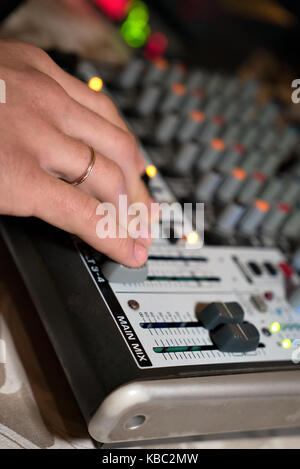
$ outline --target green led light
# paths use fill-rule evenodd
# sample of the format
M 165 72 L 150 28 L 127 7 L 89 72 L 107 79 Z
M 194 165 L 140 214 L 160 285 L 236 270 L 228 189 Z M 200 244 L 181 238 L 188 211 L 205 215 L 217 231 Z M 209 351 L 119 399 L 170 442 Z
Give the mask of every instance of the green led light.
M 121 34 L 129 46 L 136 48 L 144 46 L 147 41 L 151 31 L 150 27 L 148 23 L 149 17 L 149 11 L 147 6 L 143 1 L 137 0 L 132 3 L 127 19 L 122 25 L 120 30 Z
M 127 19 L 131 21 L 140 21 L 144 23 L 144 25 L 148 23 L 149 17 L 149 12 L 148 8 L 143 1 L 136 1 L 132 6 Z
M 145 44 L 151 32 L 150 26 L 147 24 L 141 27 L 141 24 L 138 22 L 125 21 L 121 27 L 121 33 L 123 37 L 129 46 L 136 48 L 141 47 Z
M 292 344 L 291 340 L 289 339 L 284 339 L 281 343 L 282 347 L 286 349 L 287 349 L 291 348 Z
M 276 333 L 280 331 L 281 327 L 280 323 L 278 322 L 273 322 L 270 327 L 270 332 L 272 333 Z

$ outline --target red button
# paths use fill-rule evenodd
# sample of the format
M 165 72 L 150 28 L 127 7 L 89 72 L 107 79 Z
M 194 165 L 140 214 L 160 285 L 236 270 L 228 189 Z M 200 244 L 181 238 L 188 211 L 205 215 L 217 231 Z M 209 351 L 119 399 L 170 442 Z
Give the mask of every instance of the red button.
M 294 272 L 292 268 L 288 263 L 284 262 L 282 262 L 281 264 L 280 262 L 280 267 L 283 272 L 284 273 L 286 277 L 290 277 L 294 275 Z
M 274 297 L 274 296 L 273 292 L 269 292 L 271 291 L 265 293 L 265 297 L 268 301 L 272 301 Z

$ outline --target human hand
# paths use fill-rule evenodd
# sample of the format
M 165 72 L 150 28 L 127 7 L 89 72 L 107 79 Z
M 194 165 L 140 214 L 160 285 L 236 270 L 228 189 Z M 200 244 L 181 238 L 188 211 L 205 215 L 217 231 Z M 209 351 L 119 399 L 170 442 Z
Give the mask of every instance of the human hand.
M 100 217 L 95 214 L 100 201 L 113 203 L 117 208 L 119 195 L 127 195 L 129 203 L 142 202 L 149 208 L 151 199 L 140 177 L 144 170 L 144 164 L 136 139 L 128 129 L 109 97 L 103 93 L 95 93 L 84 84 L 58 67 L 45 52 L 33 46 L 14 41 L 0 41 L 0 78 L 6 82 L 6 104 L 0 104 L 0 132 L 1 138 L 0 161 L 0 214 L 20 216 L 34 216 L 76 235 L 98 250 L 118 262 L 134 267 L 143 264 L 147 257 L 147 247 L 150 242 L 148 236 L 135 240 L 130 237 L 99 239 L 95 228 Z M 78 187 L 74 187 L 61 180 L 72 181 L 82 175 L 90 163 L 91 155 L 89 145 L 95 149 L 96 157 L 94 169 L 86 181 Z

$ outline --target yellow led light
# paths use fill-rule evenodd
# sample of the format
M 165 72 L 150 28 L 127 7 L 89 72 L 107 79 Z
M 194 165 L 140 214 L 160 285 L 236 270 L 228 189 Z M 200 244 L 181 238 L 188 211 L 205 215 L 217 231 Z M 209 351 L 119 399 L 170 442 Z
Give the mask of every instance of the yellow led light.
M 154 178 L 156 176 L 157 172 L 157 168 L 153 165 L 148 165 L 146 169 L 146 173 L 149 178 Z
M 272 333 L 276 333 L 280 331 L 281 327 L 280 323 L 279 322 L 275 322 L 271 324 L 270 330 Z
M 88 84 L 89 88 L 93 90 L 93 91 L 100 92 L 103 87 L 103 80 L 99 77 L 94 77 L 90 79 Z
M 292 344 L 291 340 L 289 339 L 284 339 L 281 343 L 282 347 L 286 349 L 287 349 L 291 348 Z
M 198 242 L 199 238 L 199 236 L 197 232 L 192 232 L 187 235 L 186 240 L 188 244 L 196 244 Z

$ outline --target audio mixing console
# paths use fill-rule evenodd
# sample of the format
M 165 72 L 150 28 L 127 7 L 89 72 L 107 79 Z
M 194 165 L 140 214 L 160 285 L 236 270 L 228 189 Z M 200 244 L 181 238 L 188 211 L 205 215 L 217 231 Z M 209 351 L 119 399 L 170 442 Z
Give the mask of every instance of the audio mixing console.
M 274 103 L 261 105 L 256 99 L 258 83 L 196 69 L 189 72 L 180 63 L 168 64 L 164 59 L 152 63 L 136 57 L 122 72 L 83 61 L 78 62 L 76 75 L 87 82 L 100 73 L 109 92 L 142 142 L 146 160 L 160 169 L 146 178 L 150 193 L 159 202 L 205 202 L 205 246 L 200 241 L 191 249 L 187 249 L 188 239 L 156 239 L 150 249 L 147 264 L 139 269 L 130 269 L 113 262 L 76 239 L 38 221 L 2 218 L 2 231 L 31 294 L 88 424 L 91 436 L 101 442 L 133 441 L 243 430 L 296 427 L 300 425 L 300 353 L 298 347 L 300 336 L 299 227 L 299 184 L 298 131 L 278 123 L 280 110 Z

